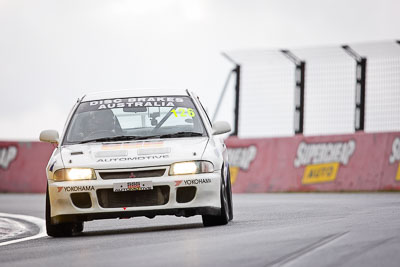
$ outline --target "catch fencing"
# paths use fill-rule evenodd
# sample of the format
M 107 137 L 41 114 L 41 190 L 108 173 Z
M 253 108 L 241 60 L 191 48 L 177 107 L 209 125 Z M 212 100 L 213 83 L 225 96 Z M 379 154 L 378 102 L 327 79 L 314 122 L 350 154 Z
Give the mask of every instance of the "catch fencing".
M 358 131 L 365 131 L 366 133 L 400 131 L 400 41 L 340 45 L 329 47 L 321 47 L 294 49 L 256 50 L 230 52 L 228 58 L 237 65 L 233 70 L 240 77 L 236 80 L 235 123 L 236 135 L 242 138 L 255 138 L 289 136 L 300 134 L 311 136 L 354 133 Z
M 229 153 L 231 177 L 234 192 L 326 191 L 351 191 L 400 190 L 400 41 L 381 42 L 295 49 L 237 51 L 225 56 L 236 65 L 232 71 L 236 74 L 234 134 L 226 140 Z

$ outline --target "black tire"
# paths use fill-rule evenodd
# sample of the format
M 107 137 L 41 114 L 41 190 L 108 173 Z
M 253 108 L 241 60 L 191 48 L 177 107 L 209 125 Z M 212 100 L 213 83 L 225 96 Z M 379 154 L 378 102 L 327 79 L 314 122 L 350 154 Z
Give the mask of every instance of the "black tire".
M 47 186 L 46 195 L 46 207 L 45 211 L 46 225 L 46 231 L 48 236 L 57 237 L 67 237 L 83 231 L 83 222 L 75 223 L 70 223 L 52 224 L 51 221 L 50 213 L 51 209 L 49 197 L 48 187 Z
M 228 189 L 225 183 L 224 179 L 222 179 L 221 184 L 220 197 L 221 195 L 221 214 L 216 216 L 214 215 L 202 215 L 202 221 L 204 226 L 207 227 L 214 226 L 225 225 L 229 222 L 230 214 L 229 205 L 228 194 L 227 189 Z M 222 174 L 223 176 L 223 171 Z
M 227 183 L 228 181 L 227 189 L 228 193 L 227 191 L 229 206 L 229 221 L 233 220 L 233 208 L 232 191 L 231 180 L 229 166 L 228 168 L 228 174 Z

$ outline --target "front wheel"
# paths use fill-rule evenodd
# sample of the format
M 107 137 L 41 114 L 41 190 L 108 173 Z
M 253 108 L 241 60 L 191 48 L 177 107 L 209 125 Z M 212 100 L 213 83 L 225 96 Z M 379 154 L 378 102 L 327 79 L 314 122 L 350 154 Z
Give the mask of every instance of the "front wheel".
M 48 236 L 57 237 L 66 237 L 71 236 L 76 233 L 82 232 L 83 230 L 83 222 L 75 223 L 70 223 L 52 224 L 50 215 L 51 209 L 49 197 L 49 191 L 47 186 L 46 195 L 46 208 L 45 212 L 46 224 L 46 231 Z
M 227 188 L 227 192 L 229 207 L 229 221 L 233 220 L 233 207 L 232 192 L 232 188 L 230 172 L 229 167 L 228 168 L 228 173 L 227 184 L 228 182 Z
M 210 226 L 226 225 L 229 221 L 231 216 L 230 215 L 231 211 L 230 213 L 229 195 L 228 188 L 225 183 L 224 179 L 222 179 L 221 184 L 221 214 L 216 216 L 212 215 L 202 215 L 202 217 L 203 225 L 207 227 Z

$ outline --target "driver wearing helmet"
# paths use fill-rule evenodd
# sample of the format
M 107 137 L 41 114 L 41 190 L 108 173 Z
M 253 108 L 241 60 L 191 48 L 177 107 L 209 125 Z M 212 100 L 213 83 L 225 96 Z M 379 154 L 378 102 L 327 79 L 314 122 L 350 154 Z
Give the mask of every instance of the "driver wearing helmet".
M 105 109 L 107 110 L 90 111 L 87 121 L 87 124 L 85 128 L 85 133 L 86 139 L 109 137 L 115 136 L 118 129 L 121 129 L 118 122 L 116 118 L 111 110 Z

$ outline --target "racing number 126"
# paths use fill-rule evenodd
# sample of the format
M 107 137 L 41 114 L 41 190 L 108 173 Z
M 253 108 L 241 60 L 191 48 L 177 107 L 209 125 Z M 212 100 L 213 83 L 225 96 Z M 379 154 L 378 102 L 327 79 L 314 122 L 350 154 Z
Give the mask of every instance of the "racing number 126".
M 182 108 L 178 108 L 177 110 L 173 109 L 170 111 L 176 116 L 174 117 L 178 117 L 178 112 L 180 117 L 186 117 L 186 110 Z M 190 117 L 194 117 L 195 115 L 194 111 L 192 110 L 194 109 L 188 108 L 187 110 L 187 114 L 188 113 Z

